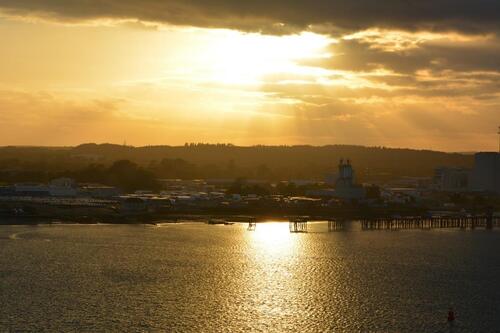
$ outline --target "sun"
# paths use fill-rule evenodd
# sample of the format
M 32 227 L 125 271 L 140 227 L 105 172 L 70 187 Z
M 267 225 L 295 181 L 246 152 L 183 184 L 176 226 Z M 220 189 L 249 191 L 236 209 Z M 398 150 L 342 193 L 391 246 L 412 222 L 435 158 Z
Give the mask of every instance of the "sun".
M 314 75 L 319 72 L 317 68 L 300 65 L 298 60 L 329 57 L 326 47 L 332 43 L 332 39 L 322 35 L 305 32 L 297 35 L 281 36 L 271 36 L 252 33 L 243 33 L 235 31 L 226 30 L 214 32 L 215 38 L 204 56 L 209 64 L 212 81 L 228 84 L 260 84 L 266 75 L 279 74 Z

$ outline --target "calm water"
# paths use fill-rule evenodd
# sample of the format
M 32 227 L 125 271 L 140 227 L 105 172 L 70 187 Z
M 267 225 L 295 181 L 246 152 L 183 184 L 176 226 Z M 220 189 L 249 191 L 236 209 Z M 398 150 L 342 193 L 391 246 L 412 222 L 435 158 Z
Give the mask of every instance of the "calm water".
M 255 232 L 248 232 L 245 225 L 211 226 L 200 224 L 180 224 L 157 227 L 145 226 L 0 226 L 0 331 L 94 331 L 244 332 L 449 332 L 446 320 L 448 306 L 453 303 L 457 316 L 454 332 L 500 332 L 500 231 L 359 231 L 354 225 L 350 231 L 327 233 L 325 224 L 318 223 L 309 234 L 289 234 L 287 224 L 259 224 Z

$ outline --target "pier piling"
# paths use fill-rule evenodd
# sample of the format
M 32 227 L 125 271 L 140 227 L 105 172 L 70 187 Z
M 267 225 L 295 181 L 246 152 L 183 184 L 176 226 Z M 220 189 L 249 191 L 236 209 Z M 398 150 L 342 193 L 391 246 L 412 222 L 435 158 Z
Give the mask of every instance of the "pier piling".
M 478 215 L 476 216 L 444 216 L 422 217 L 399 217 L 362 219 L 361 222 L 361 226 L 363 230 L 382 230 L 419 229 L 424 229 L 426 230 L 442 228 L 459 228 L 463 230 L 469 229 L 473 230 L 476 228 L 492 229 L 495 227 L 500 227 L 500 217 L 491 215 Z M 330 221 L 329 223 L 329 231 L 330 229 Z
M 344 221 L 340 220 L 329 220 L 328 223 L 328 231 L 331 232 L 344 230 Z
M 308 222 L 309 218 L 307 217 L 293 217 L 289 219 L 289 231 L 292 233 L 306 233 L 308 230 Z

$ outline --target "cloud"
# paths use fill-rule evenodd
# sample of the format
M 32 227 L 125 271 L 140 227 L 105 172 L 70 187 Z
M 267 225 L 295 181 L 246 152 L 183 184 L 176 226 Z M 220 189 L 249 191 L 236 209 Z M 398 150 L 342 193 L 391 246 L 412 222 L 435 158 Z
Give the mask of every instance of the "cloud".
M 280 112 L 285 122 L 294 123 L 288 127 L 289 132 L 300 136 L 297 142 L 336 143 L 426 148 L 461 151 L 473 150 L 479 147 L 492 147 L 495 141 L 493 140 L 500 107 L 500 98 L 484 103 L 467 96 L 461 96 L 452 98 L 436 96 L 430 97 L 413 96 L 409 97 L 400 96 L 375 99 L 335 97 L 330 95 L 330 103 L 317 105 L 305 102 L 283 108 Z M 276 109 L 268 111 L 276 113 Z M 300 94 L 294 97 L 300 99 Z
M 500 116 L 500 61 L 496 54 L 500 54 L 500 40 L 495 35 L 471 35 L 443 33 L 433 33 L 372 30 L 344 36 L 330 46 L 331 57 L 301 60 L 301 65 L 318 67 L 326 71 L 321 80 L 305 77 L 294 78 L 294 84 L 285 84 L 287 77 L 273 77 L 262 86 L 263 91 L 283 101 L 294 101 L 293 105 L 283 109 L 280 113 L 297 120 L 297 127 L 303 135 L 342 142 L 388 145 L 431 147 L 448 150 L 453 149 L 461 151 L 491 145 L 496 123 Z
M 358 71 L 368 71 L 382 68 L 399 73 L 413 73 L 420 69 L 467 71 L 500 71 L 500 39 L 494 36 L 472 36 L 468 37 L 457 35 L 436 34 L 432 39 L 424 40 L 421 33 L 413 33 L 410 37 L 404 38 L 405 34 L 401 32 L 379 31 L 380 38 L 352 38 L 346 37 L 331 45 L 330 50 L 333 56 L 326 59 L 307 60 L 303 64 L 338 70 Z M 393 33 L 394 39 L 388 39 L 384 36 Z
M 40 137 L 42 142 L 51 143 L 70 136 L 73 143 L 84 141 L 111 141 L 134 135 L 143 137 L 142 143 L 163 142 L 179 138 L 188 141 L 192 138 L 238 142 L 238 136 L 244 135 L 246 123 L 255 123 L 248 141 L 253 144 L 255 137 L 273 137 L 274 143 L 286 141 L 286 135 L 301 136 L 296 142 L 329 143 L 335 142 L 422 147 L 465 150 L 488 146 L 488 134 L 500 118 L 500 2 L 496 0 L 423 0 L 419 1 L 327 0 L 249 1 L 207 0 L 0 0 L 0 13 L 29 19 L 34 18 L 72 23 L 92 23 L 97 21 L 141 29 L 155 29 L 165 24 L 204 27 L 229 28 L 273 34 L 286 34 L 306 30 L 336 36 L 328 51 L 332 56 L 297 60 L 297 66 L 311 66 L 315 71 L 270 73 L 262 77 L 258 87 L 232 85 L 226 86 L 218 82 L 176 74 L 165 78 L 165 91 L 155 86 L 134 87 L 135 95 L 108 90 L 109 95 L 130 99 L 125 101 L 96 98 L 69 99 L 45 93 L 0 92 L 0 127 L 13 143 L 32 142 Z M 131 117 L 133 112 L 158 117 L 161 121 L 140 121 Z M 457 138 L 469 145 L 463 149 Z M 120 113 L 121 109 L 131 111 L 127 114 Z
M 282 89 L 274 82 L 266 86 L 266 91 L 271 92 L 275 89 L 295 94 L 309 95 L 313 91 L 342 98 L 404 98 L 409 96 L 432 97 L 472 97 L 479 100 L 499 99 L 500 84 L 500 39 L 492 34 L 488 36 L 426 33 L 409 33 L 378 30 L 359 32 L 352 36 L 345 36 L 330 46 L 331 58 L 308 59 L 301 62 L 302 65 L 311 66 L 331 71 L 332 75 L 325 78 L 332 86 L 324 88 L 319 84 L 310 84 L 305 87 L 295 86 Z M 345 87 L 340 86 L 344 82 Z
M 82 123 L 108 121 L 114 118 L 118 109 L 119 101 L 114 99 L 104 100 L 97 99 L 89 101 L 81 101 L 60 97 L 47 92 L 31 92 L 0 90 L 0 108 L 2 111 L 0 119 L 0 123 L 19 121 L 19 123 L 26 127 L 37 126 L 41 122 L 46 123 L 51 122 L 69 127 L 78 126 Z
M 133 129 L 134 124 L 141 125 L 139 122 L 120 112 L 121 101 L 116 99 L 93 99 L 89 100 L 77 99 L 47 92 L 33 92 L 6 90 L 0 90 L 0 127 L 2 131 L 2 144 L 22 144 L 55 145 L 83 142 L 97 140 L 104 141 L 113 137 L 113 134 L 122 133 Z
M 63 1 L 57 0 L 0 0 L 0 7 L 6 14 L 23 16 L 27 15 L 66 21 L 76 21 L 102 19 L 132 19 L 178 25 L 186 25 L 204 27 L 233 28 L 249 31 L 262 31 L 272 33 L 285 33 L 313 28 L 321 29 L 357 31 L 372 27 L 396 28 L 410 30 L 458 31 L 472 33 L 497 31 L 500 26 L 500 3 L 496 0 L 431 0 L 411 1 L 389 0 L 382 1 L 364 0 L 355 1 L 349 0 L 281 0 L 277 1 L 259 0 L 248 1 L 226 0 L 104 0 L 98 1 L 76 0 Z

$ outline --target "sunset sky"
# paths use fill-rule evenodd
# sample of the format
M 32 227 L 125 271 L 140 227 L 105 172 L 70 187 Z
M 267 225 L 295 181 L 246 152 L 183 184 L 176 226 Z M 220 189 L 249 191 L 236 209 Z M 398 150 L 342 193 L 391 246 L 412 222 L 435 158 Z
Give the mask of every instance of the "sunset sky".
M 0 0 L 0 145 L 74 145 L 86 142 L 128 143 L 132 145 L 181 144 L 188 142 L 224 142 L 242 145 L 265 144 L 356 144 L 374 146 L 425 148 L 448 151 L 496 150 L 498 145 L 496 133 L 500 120 L 500 2 L 496 0 L 426 0 L 414 1 L 290 0 L 286 1 L 182 0 Z

